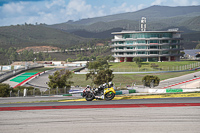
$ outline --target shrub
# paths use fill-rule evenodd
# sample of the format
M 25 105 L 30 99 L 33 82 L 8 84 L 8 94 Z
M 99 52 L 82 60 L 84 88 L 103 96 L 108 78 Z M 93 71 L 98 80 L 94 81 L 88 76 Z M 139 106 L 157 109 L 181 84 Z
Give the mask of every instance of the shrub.
M 158 68 L 160 66 L 154 63 L 151 63 L 151 67 L 154 68 Z
M 160 85 L 159 84 L 160 80 L 157 76 L 151 75 L 147 75 L 143 77 L 142 80 L 144 86 L 152 87 Z
M 10 93 L 11 90 L 12 92 L 12 89 L 9 84 L 4 84 L 0 83 L 0 97 L 9 97 Z

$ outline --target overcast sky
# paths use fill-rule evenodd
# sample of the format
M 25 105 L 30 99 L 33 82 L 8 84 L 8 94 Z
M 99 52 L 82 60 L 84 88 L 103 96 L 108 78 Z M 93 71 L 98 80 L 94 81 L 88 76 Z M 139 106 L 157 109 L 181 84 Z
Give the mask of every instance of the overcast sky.
M 198 5 L 200 4 L 200 0 L 0 0 L 0 26 L 5 26 L 21 24 L 28 23 L 35 24 L 36 22 L 39 23 L 53 24 L 65 22 L 69 20 L 74 20 L 74 21 L 85 18 L 90 18 L 120 13 L 137 11 L 138 10 L 149 7 L 153 5 L 172 6 L 185 6 Z

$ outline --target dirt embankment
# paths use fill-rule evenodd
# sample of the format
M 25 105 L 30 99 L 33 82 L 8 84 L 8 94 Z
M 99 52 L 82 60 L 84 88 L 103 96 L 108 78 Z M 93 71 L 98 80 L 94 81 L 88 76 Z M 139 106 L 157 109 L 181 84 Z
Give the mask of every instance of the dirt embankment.
M 54 51 L 58 51 L 61 49 L 57 47 L 47 46 L 31 46 L 33 47 L 28 47 L 18 50 L 17 49 L 17 53 L 20 53 L 24 51 L 25 50 L 29 50 L 27 51 L 33 50 L 33 52 L 41 52 Z

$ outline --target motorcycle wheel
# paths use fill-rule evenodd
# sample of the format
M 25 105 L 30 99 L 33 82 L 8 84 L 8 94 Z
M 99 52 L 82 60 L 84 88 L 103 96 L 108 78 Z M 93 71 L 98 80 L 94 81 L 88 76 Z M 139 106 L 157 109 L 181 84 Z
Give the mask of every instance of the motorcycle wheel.
M 111 100 L 115 97 L 115 93 L 111 92 L 109 92 L 105 94 L 105 100 L 108 100 L 106 101 Z
M 93 94 L 89 92 L 89 93 L 86 94 L 85 99 L 88 101 L 92 101 L 94 99 L 94 95 Z

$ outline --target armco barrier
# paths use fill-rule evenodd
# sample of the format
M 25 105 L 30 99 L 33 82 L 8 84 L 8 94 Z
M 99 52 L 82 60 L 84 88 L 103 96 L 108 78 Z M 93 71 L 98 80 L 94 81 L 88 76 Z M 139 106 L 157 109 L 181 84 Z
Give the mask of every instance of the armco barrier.
M 183 92 L 183 89 L 166 89 L 166 93 L 172 93 Z
M 200 90 L 200 89 L 148 89 L 148 93 L 174 93 L 187 92 L 199 92 Z

